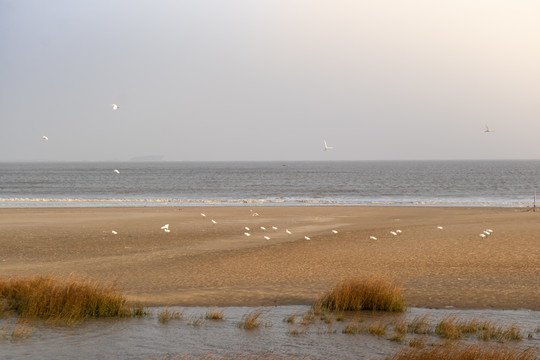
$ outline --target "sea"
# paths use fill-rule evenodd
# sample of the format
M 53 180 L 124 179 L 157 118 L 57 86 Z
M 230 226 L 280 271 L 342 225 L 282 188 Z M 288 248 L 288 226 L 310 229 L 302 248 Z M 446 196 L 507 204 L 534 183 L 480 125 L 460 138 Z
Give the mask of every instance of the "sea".
M 535 191 L 540 189 L 540 160 L 471 160 L 467 161 L 374 161 L 274 162 L 43 162 L 0 163 L 0 207 L 75 207 L 144 206 L 263 205 L 335 205 L 394 206 L 473 206 L 528 207 L 533 205 Z

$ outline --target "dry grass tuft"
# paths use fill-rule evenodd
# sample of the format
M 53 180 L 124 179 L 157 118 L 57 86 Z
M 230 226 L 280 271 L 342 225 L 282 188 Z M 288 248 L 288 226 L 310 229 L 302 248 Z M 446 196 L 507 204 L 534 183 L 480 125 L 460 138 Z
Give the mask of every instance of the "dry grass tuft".
M 458 339 L 467 334 L 477 334 L 479 338 L 485 341 L 491 340 L 495 340 L 499 342 L 516 341 L 522 340 L 523 336 L 521 330 L 516 325 L 512 325 L 507 328 L 497 326 L 488 321 L 484 321 L 473 318 L 467 321 L 459 320 L 454 316 L 444 317 L 436 326 L 435 333 L 438 335 L 446 339 Z
M 0 279 L 0 296 L 7 304 L 7 309 L 22 317 L 29 318 L 41 318 L 46 320 L 72 322 L 89 318 L 108 317 L 123 317 L 136 316 L 142 312 L 144 315 L 144 308 L 140 307 L 133 309 L 127 306 L 125 298 L 115 289 L 110 286 L 100 286 L 95 282 L 85 279 L 71 278 L 64 280 L 51 276 L 34 276 L 32 277 L 11 279 L 6 281 Z
M 158 317 L 158 321 L 162 323 L 165 323 L 171 320 L 178 320 L 182 319 L 184 311 L 172 311 L 167 307 L 165 308 L 159 312 Z
M 381 311 L 400 312 L 406 309 L 403 296 L 400 287 L 387 279 L 379 276 L 372 276 L 363 278 L 357 277 L 349 278 L 341 281 L 330 291 L 322 297 L 317 300 L 313 306 L 316 311 L 323 309 L 331 311 L 359 311 L 364 310 Z
M 524 350 L 508 347 L 483 347 L 479 345 L 457 345 L 453 346 L 436 346 L 424 349 L 414 347 L 408 347 L 404 348 L 391 357 L 387 357 L 386 360 L 536 360 L 535 350 L 531 348 Z
M 218 309 L 214 307 L 212 310 L 206 312 L 205 317 L 205 319 L 210 320 L 222 320 L 224 316 L 224 311 L 222 310 L 216 310 Z
M 258 317 L 262 314 L 262 310 L 258 309 L 247 314 L 243 315 L 241 320 L 238 324 L 238 328 L 242 328 L 247 330 L 256 328 L 260 326 L 261 322 Z

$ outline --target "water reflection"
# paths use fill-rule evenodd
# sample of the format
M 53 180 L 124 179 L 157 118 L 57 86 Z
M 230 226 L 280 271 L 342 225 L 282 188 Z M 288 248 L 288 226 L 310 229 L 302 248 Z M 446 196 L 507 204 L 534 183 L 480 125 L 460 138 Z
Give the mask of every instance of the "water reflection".
M 171 308 L 172 311 L 183 311 L 183 318 L 162 322 L 157 319 L 163 308 L 151 308 L 151 315 L 145 318 L 93 320 L 70 326 L 53 326 L 41 323 L 24 324 L 12 317 L 0 319 L 0 359 L 36 358 L 43 359 L 115 359 L 119 358 L 140 359 L 154 359 L 179 358 L 183 355 L 201 356 L 210 353 L 217 355 L 231 353 L 262 353 L 271 351 L 276 354 L 299 356 L 309 358 L 336 358 L 349 359 L 364 358 L 377 359 L 394 353 L 420 335 L 408 333 L 401 338 L 395 336 L 397 324 L 424 317 L 432 328 L 442 319 L 448 316 L 455 316 L 460 319 L 475 319 L 489 321 L 499 326 L 506 327 L 514 324 L 520 329 L 523 339 L 519 341 L 512 341 L 520 346 L 540 348 L 540 312 L 525 310 L 463 310 L 451 309 L 441 310 L 417 308 L 409 308 L 404 314 L 374 314 L 369 312 L 350 314 L 308 317 L 309 308 L 305 306 L 261 307 L 260 326 L 252 330 L 244 330 L 238 326 L 244 316 L 256 309 L 249 307 L 223 307 L 223 320 L 208 320 L 203 317 L 210 309 L 205 307 Z M 383 335 L 372 335 L 367 328 L 374 323 L 385 330 Z M 424 335 L 426 344 L 442 341 L 440 337 L 432 335 Z M 344 333 L 344 329 L 355 324 L 359 325 L 359 333 Z M 473 335 L 459 341 L 482 341 Z

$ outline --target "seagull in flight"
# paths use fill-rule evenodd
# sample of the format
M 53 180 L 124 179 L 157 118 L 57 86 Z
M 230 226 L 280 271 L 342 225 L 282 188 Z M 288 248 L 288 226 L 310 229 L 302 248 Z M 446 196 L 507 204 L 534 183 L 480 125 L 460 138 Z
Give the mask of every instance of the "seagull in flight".
M 114 169 L 114 173 L 119 174 L 120 174 L 119 170 L 118 169 Z
M 42 136 L 42 139 L 45 140 L 49 140 L 47 136 Z
M 111 104 L 113 110 L 118 110 L 119 108 L 120 107 L 116 104 Z
M 494 130 L 489 128 L 487 124 L 485 124 L 485 128 L 484 132 L 488 133 L 496 131 Z
M 324 151 L 331 150 L 334 148 L 329 146 L 328 145 L 325 139 L 324 141 L 323 139 L 324 143 Z

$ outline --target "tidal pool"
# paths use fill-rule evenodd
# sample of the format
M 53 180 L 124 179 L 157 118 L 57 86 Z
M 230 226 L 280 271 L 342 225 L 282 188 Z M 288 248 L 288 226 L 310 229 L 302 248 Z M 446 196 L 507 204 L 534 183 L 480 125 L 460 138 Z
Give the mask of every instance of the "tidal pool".
M 171 311 L 183 312 L 182 317 L 163 322 L 158 319 L 163 308 L 149 308 L 150 314 L 144 318 L 91 320 L 68 326 L 51 325 L 43 322 L 22 322 L 13 316 L 0 319 L 0 359 L 179 359 L 186 355 L 194 358 L 211 354 L 218 356 L 230 354 L 264 354 L 268 353 L 313 359 L 381 359 L 414 342 L 429 346 L 445 340 L 433 332 L 437 323 L 443 318 L 454 316 L 458 319 L 488 321 L 494 326 L 506 329 L 514 325 L 521 335 L 522 340 L 508 340 L 508 343 L 524 349 L 534 347 L 540 356 L 540 311 L 522 310 L 472 310 L 409 308 L 405 313 L 395 314 L 366 312 L 338 314 L 312 315 L 308 306 L 279 306 L 275 307 L 223 307 L 223 320 L 207 320 L 204 315 L 213 308 L 201 307 L 170 307 Z M 399 335 L 397 328 L 398 324 L 409 323 L 422 318 L 429 328 L 430 334 L 417 334 L 410 332 Z M 247 330 L 238 326 L 244 316 L 257 310 L 262 311 L 259 317 L 260 325 L 256 328 Z M 485 341 L 479 338 L 477 334 L 470 334 L 456 341 L 467 343 L 497 343 L 496 339 Z

